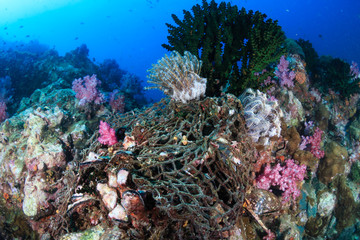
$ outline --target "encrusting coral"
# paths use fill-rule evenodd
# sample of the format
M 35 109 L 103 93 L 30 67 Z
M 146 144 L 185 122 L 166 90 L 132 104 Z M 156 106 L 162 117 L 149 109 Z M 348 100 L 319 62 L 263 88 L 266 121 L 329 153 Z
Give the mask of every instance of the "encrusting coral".
M 155 64 L 154 64 L 152 68 L 148 70 L 149 72 L 148 78 L 152 80 L 147 82 L 158 85 L 157 86 L 145 88 L 147 89 L 158 88 L 166 94 L 176 101 L 180 101 L 184 103 L 194 99 L 199 99 L 200 97 L 205 95 L 206 85 L 206 79 L 199 76 L 201 68 L 202 62 L 189 52 L 185 51 L 184 56 L 181 56 L 177 51 L 173 51 L 169 56 L 166 55 Z

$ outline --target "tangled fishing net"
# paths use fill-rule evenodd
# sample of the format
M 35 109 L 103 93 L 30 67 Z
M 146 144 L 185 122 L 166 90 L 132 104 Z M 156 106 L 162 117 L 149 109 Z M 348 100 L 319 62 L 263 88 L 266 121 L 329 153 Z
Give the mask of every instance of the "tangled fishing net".
M 221 98 L 207 98 L 202 101 L 193 101 L 187 104 L 177 103 L 173 101 L 168 102 L 164 100 L 150 108 L 143 111 L 131 112 L 111 119 L 112 125 L 118 128 L 126 128 L 136 142 L 136 146 L 132 147 L 133 157 L 120 162 L 118 168 L 125 167 L 131 171 L 133 180 L 138 189 L 152 194 L 158 214 L 163 216 L 162 224 L 154 223 L 152 234 L 157 234 L 173 238 L 207 239 L 211 238 L 218 239 L 224 237 L 234 225 L 242 209 L 246 189 L 249 183 L 251 166 L 254 156 L 254 150 L 251 144 L 251 140 L 246 136 L 245 123 L 241 113 L 242 109 L 240 101 L 231 94 Z
M 196 74 L 200 72 L 201 64 L 196 57 L 187 52 L 182 56 L 174 51 L 169 57 L 163 57 L 150 71 L 150 80 L 173 99 L 163 100 L 149 108 L 132 111 L 122 115 L 107 116 L 106 122 L 116 130 L 120 143 L 107 147 L 96 141 L 96 134 L 89 140 L 91 144 L 89 148 L 83 151 L 85 161 L 78 163 L 81 167 L 80 176 L 73 197 L 80 199 L 68 208 L 69 219 L 77 229 L 87 229 L 86 221 L 90 225 L 97 224 L 100 219 L 106 218 L 110 226 L 117 221 L 126 236 L 136 239 L 215 239 L 228 238 L 242 212 L 246 192 L 249 188 L 251 178 L 251 167 L 255 157 L 255 150 L 246 129 L 242 104 L 234 95 L 226 95 L 222 97 L 199 99 L 204 95 L 206 80 Z M 90 217 L 86 216 L 85 212 L 91 212 Z M 83 221 L 76 220 L 83 216 Z

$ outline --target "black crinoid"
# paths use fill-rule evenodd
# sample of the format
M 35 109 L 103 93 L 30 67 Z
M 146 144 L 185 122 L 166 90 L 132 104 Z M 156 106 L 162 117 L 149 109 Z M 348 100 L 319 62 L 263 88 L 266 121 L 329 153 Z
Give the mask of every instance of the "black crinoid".
M 202 6 L 198 4 L 192 7 L 192 12 L 184 10 L 184 17 L 181 21 L 176 15 L 172 15 L 175 25 L 167 24 L 169 33 L 168 40 L 168 44 L 161 45 L 169 51 L 177 50 L 181 55 L 187 50 L 196 56 L 203 62 L 201 76 L 208 79 L 206 93 L 207 96 L 216 96 L 225 91 L 238 95 L 246 88 L 258 88 L 261 82 L 274 72 L 272 71 L 262 71 L 271 66 L 270 64 L 278 60 L 284 52 L 283 44 L 285 39 L 284 33 L 276 21 L 274 21 L 258 11 L 247 11 L 243 8 L 239 10 L 237 6 L 233 6 L 229 3 L 221 2 L 219 5 L 213 0 L 209 3 L 204 0 Z M 259 76 L 259 72 L 264 73 Z

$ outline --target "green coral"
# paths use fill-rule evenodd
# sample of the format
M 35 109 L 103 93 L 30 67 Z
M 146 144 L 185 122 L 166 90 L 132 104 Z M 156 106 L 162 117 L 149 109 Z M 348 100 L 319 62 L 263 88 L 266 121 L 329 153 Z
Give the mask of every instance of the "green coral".
M 319 57 L 317 53 L 310 42 L 311 41 L 306 40 L 299 38 L 301 39 L 296 40 L 296 43 L 301 46 L 302 49 L 304 54 L 306 65 L 306 70 L 312 74 L 315 74 L 318 60 L 319 60 Z
M 360 88 L 359 86 L 360 82 L 360 78 L 356 78 L 356 77 L 350 74 L 350 65 L 341 59 L 339 58 L 326 57 L 322 57 L 320 60 L 321 69 L 320 78 L 320 82 L 315 83 L 320 86 L 320 90 L 327 94 L 329 88 L 335 92 L 339 93 L 341 98 L 349 98 L 352 94 L 359 93 Z
M 284 52 L 282 45 L 285 39 L 284 33 L 279 25 L 274 21 L 258 11 L 255 12 L 251 11 L 247 12 L 243 7 L 241 10 L 229 3 L 221 2 L 219 5 L 213 0 L 209 3 L 204 0 L 202 7 L 198 4 L 192 7 L 192 12 L 184 10 L 184 19 L 180 20 L 174 13 L 172 16 L 176 26 L 170 24 L 166 24 L 169 32 L 168 40 L 168 44 L 161 45 L 169 51 L 175 50 L 183 54 L 187 50 L 203 61 L 201 76 L 207 78 L 207 88 L 206 93 L 208 96 L 219 95 L 222 88 L 233 94 L 238 95 L 246 88 L 258 88 L 261 82 L 273 73 L 269 71 L 259 76 L 255 76 L 254 73 L 260 72 L 267 67 L 273 62 L 277 61 Z
M 356 162 L 352 164 L 351 170 L 349 176 L 349 178 L 357 184 L 360 184 L 360 163 Z

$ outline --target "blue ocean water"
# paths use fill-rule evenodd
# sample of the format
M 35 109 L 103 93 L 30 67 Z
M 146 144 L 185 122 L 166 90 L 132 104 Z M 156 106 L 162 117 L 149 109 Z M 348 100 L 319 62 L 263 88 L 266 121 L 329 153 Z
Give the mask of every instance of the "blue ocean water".
M 62 54 L 74 49 L 82 44 L 86 44 L 90 50 L 89 56 L 99 62 L 109 58 L 115 59 L 121 68 L 137 75 L 146 83 L 147 70 L 168 51 L 160 46 L 167 41 L 167 28 L 165 23 L 173 23 L 171 13 L 181 17 L 183 9 L 190 10 L 194 4 L 201 4 L 201 0 L 130 0 L 83 0 L 69 1 L 63 0 L 51 1 L 41 0 L 43 1 L 19 0 L 10 1 L 2 0 L 0 11 L 0 38 L 14 43 L 27 42 L 35 40 L 54 48 Z M 233 0 L 227 2 L 254 11 L 259 10 L 270 18 L 277 20 L 288 38 L 309 40 L 319 55 L 328 55 L 341 58 L 351 63 L 351 61 L 360 62 L 360 1 L 351 0 L 321 0 L 317 1 L 305 0 L 294 0 L 290 1 L 280 0 L 267 1 L 263 0 Z M 159 92 L 148 92 L 150 97 L 158 100 Z

